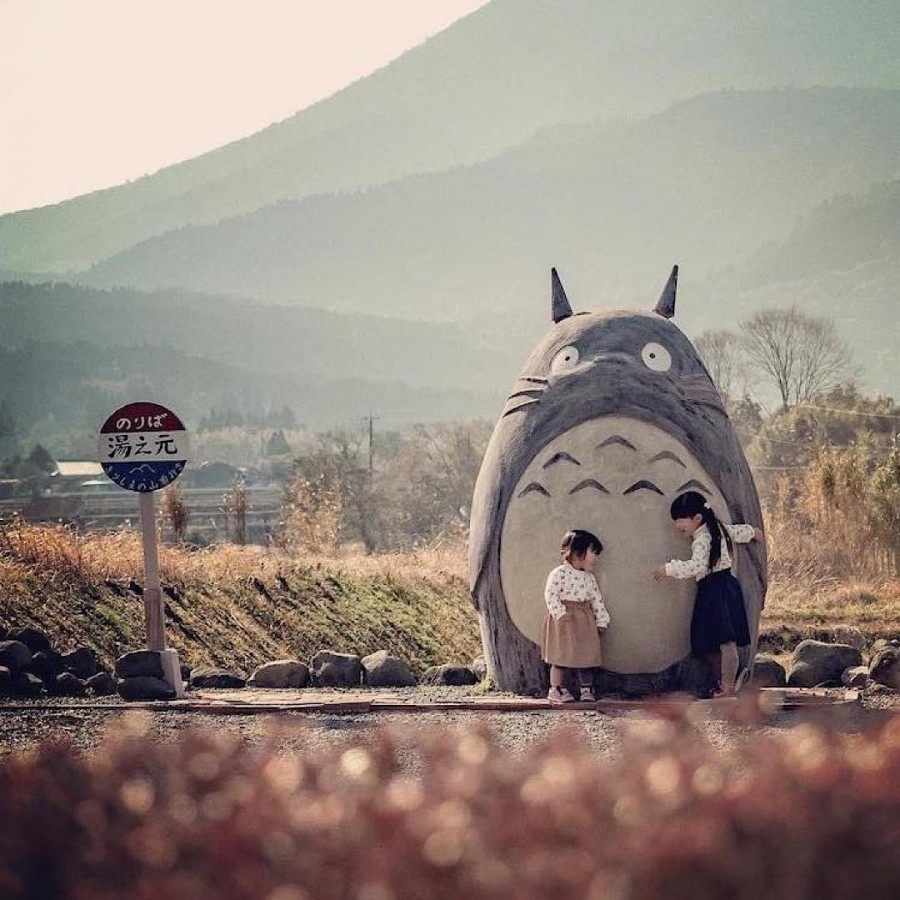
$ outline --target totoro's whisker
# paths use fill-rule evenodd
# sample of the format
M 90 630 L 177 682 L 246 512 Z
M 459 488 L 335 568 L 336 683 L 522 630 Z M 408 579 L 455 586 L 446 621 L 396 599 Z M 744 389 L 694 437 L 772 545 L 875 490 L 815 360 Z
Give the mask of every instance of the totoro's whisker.
M 539 398 L 543 392 L 544 388 L 535 388 L 531 389 L 526 389 L 515 392 L 509 396 L 508 401 L 519 397 L 534 398 Z
M 647 462 L 652 463 L 663 460 L 672 460 L 683 468 L 686 468 L 686 465 L 674 452 L 666 450 L 656 454 Z
M 502 413 L 501 418 L 514 413 L 523 411 L 528 407 L 535 404 L 537 404 L 541 401 L 538 399 L 532 399 L 528 400 L 525 400 L 518 405 L 511 409 L 506 410 Z
M 600 483 L 594 479 L 584 479 L 572 488 L 569 492 L 570 495 L 582 490 L 589 488 L 595 489 L 605 494 L 611 493 Z
M 676 489 L 676 493 L 681 493 L 688 490 L 696 490 L 701 492 L 708 496 L 712 493 L 701 481 L 695 479 L 691 479 Z
M 661 496 L 665 496 L 664 492 L 654 484 L 652 482 L 645 480 L 639 480 L 624 491 L 623 496 L 633 493 L 640 490 L 648 490 L 656 493 Z
M 562 451 L 555 454 L 543 464 L 542 468 L 546 469 L 555 464 L 563 461 L 570 462 L 580 467 L 581 463 L 567 452 Z
M 599 450 L 612 445 L 621 445 L 631 450 L 636 451 L 636 447 L 628 440 L 620 435 L 612 435 L 595 447 Z
M 545 377 L 539 376 L 527 376 L 529 375 L 521 376 L 521 375 L 517 377 L 517 380 L 526 381 L 546 385 L 544 386 L 549 386 L 549 379 Z
M 548 497 L 551 496 L 547 490 L 541 485 L 536 482 L 531 482 L 517 495 L 518 499 L 530 493 L 538 493 Z

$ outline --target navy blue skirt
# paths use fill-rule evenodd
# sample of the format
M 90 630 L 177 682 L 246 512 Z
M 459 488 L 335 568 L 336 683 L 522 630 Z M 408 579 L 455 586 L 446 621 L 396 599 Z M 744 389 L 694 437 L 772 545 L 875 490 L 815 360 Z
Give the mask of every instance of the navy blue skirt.
M 699 581 L 691 624 L 691 645 L 693 654 L 703 654 L 717 650 L 723 644 L 733 642 L 740 646 L 750 645 L 751 641 L 742 592 L 739 582 L 727 569 L 708 575 Z

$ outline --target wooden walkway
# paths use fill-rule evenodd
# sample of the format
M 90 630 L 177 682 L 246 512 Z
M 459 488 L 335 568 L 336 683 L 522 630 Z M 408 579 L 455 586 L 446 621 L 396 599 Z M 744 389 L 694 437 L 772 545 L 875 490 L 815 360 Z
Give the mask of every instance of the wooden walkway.
M 48 711 L 68 708 L 116 711 L 139 709 L 159 711 L 241 715 L 291 713 L 331 714 L 402 713 L 453 711 L 502 713 L 509 712 L 545 712 L 564 713 L 573 711 L 609 714 L 638 711 L 653 713 L 675 712 L 691 706 L 725 713 L 739 702 L 734 698 L 701 700 L 680 696 L 634 700 L 600 699 L 594 703 L 549 704 L 549 700 L 508 695 L 464 696 L 457 699 L 435 699 L 409 698 L 392 691 L 356 690 L 333 691 L 324 689 L 299 690 L 291 689 L 246 689 L 192 690 L 186 698 L 172 701 L 141 701 L 118 704 L 86 702 L 66 704 L 54 703 L 45 707 Z M 761 710 L 766 713 L 820 709 L 859 704 L 861 691 L 850 689 L 764 689 L 759 692 Z M 2 703 L 0 712 L 39 708 L 33 703 Z

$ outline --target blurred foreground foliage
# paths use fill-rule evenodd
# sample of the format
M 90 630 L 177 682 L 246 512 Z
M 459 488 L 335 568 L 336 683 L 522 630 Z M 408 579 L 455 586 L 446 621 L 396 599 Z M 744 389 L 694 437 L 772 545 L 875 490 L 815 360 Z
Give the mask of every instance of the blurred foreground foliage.
M 340 746 L 290 755 L 280 753 L 278 733 L 260 747 L 220 732 L 189 732 L 173 743 L 154 744 L 147 719 L 127 719 L 98 752 L 82 758 L 68 746 L 50 743 L 0 762 L 0 895 L 9 900 L 68 898 L 72 900 L 167 897 L 173 900 L 294 900 L 444 898 L 511 900 L 536 897 L 636 900 L 717 898 L 787 900 L 897 897 L 900 892 L 900 720 L 896 716 L 873 731 L 852 735 L 808 722 L 781 734 L 745 734 L 727 750 L 714 748 L 691 724 L 688 718 L 645 718 L 624 723 L 624 751 L 605 761 L 575 733 L 558 729 L 513 764 L 490 733 L 475 728 L 427 733 L 378 730 Z

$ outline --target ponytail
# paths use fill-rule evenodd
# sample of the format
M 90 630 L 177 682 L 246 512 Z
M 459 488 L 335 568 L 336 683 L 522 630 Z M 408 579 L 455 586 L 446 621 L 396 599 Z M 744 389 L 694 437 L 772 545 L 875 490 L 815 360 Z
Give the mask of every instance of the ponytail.
M 670 512 L 672 519 L 691 518 L 695 515 L 700 515 L 703 523 L 708 528 L 711 538 L 711 543 L 709 561 L 709 571 L 713 570 L 721 558 L 722 550 L 722 542 L 724 538 L 730 553 L 733 547 L 730 536 L 705 497 L 696 491 L 690 491 L 676 497 L 671 505 Z

